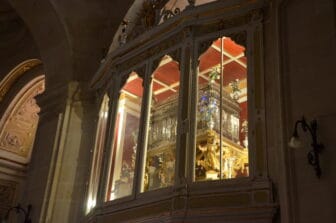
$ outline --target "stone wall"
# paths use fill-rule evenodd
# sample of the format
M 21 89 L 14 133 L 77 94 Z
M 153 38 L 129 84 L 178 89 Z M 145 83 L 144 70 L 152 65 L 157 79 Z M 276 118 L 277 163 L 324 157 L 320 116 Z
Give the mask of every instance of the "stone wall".
M 336 77 L 336 38 L 335 1 L 329 0 L 294 0 L 283 2 L 280 9 L 280 26 L 281 55 L 283 82 L 283 100 L 285 107 L 285 119 L 287 135 L 289 138 L 292 133 L 295 121 L 304 115 L 308 120 L 317 119 L 319 126 L 319 137 L 326 147 L 321 156 L 322 177 L 318 180 L 312 166 L 308 165 L 307 158 L 307 152 L 311 149 L 310 145 L 311 141 L 308 133 L 299 132 L 300 137 L 305 140 L 305 148 L 294 150 L 287 148 L 290 162 L 290 186 L 292 197 L 293 222 L 307 223 L 324 222 L 334 222 L 336 218 L 335 206 L 336 196 L 336 153 L 335 149 L 336 143 L 335 133 L 336 119 L 336 106 L 334 102 Z

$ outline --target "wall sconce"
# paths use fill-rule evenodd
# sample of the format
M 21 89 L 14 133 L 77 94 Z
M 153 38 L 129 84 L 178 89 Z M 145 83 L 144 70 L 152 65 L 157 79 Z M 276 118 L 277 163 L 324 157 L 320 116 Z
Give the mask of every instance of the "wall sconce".
M 321 170 L 319 160 L 319 156 L 321 152 L 324 148 L 323 144 L 318 142 L 317 137 L 317 121 L 313 120 L 309 123 L 308 124 L 306 120 L 304 117 L 300 120 L 296 121 L 293 134 L 290 140 L 288 145 L 292 148 L 301 148 L 303 145 L 299 138 L 298 132 L 298 128 L 299 124 L 301 126 L 303 131 L 306 132 L 308 131 L 310 133 L 312 142 L 311 145 L 313 149 L 312 150 L 308 152 L 307 159 L 308 157 L 308 163 L 313 166 L 317 177 L 320 178 L 321 176 Z
M 8 221 L 9 215 L 12 210 L 16 210 L 16 212 L 18 215 L 21 211 L 24 215 L 24 223 L 31 223 L 30 214 L 32 207 L 33 206 L 29 204 L 26 211 L 24 208 L 23 209 L 19 203 L 17 206 L 13 207 L 10 208 L 7 212 L 5 216 L 2 220 L 1 223 L 8 223 Z

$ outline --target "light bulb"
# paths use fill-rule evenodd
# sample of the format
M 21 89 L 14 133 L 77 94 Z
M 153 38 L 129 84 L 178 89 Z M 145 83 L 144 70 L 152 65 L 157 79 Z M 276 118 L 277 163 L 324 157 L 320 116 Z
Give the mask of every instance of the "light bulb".
M 292 136 L 288 144 L 289 147 L 297 149 L 295 148 L 302 148 L 303 146 L 302 142 L 301 141 L 298 137 L 294 136 Z

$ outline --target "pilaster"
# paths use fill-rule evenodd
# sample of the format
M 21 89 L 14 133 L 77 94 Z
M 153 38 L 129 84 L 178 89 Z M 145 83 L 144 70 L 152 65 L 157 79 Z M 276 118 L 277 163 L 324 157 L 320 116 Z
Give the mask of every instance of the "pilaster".
M 85 190 L 90 166 L 90 152 L 93 146 L 94 142 L 96 115 L 98 114 L 99 106 L 96 102 L 94 92 L 89 91 L 86 83 L 71 82 L 58 88 L 50 89 L 37 99 L 41 109 L 39 126 L 36 137 L 26 193 L 26 202 L 32 204 L 34 210 L 33 217 L 33 221 L 38 222 L 77 222 L 84 211 Z

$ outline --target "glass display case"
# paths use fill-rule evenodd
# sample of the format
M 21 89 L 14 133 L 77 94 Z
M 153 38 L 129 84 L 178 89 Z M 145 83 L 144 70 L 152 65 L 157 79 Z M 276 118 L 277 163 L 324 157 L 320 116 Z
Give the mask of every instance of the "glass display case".
M 198 7 L 193 0 L 179 14 L 162 20 L 151 13 L 164 11 L 153 3 L 173 4 L 173 1 L 147 1 L 146 6 L 153 4 L 147 12 L 144 7 L 142 20 L 135 21 L 133 31 L 127 32 L 127 22 L 123 23 L 122 41 L 119 48 L 109 54 L 94 80 L 97 86 L 105 87 L 110 90 L 110 99 L 114 102 L 110 108 L 112 116 L 110 120 L 109 136 L 106 140 L 106 153 L 100 189 L 103 199 L 101 216 L 117 214 L 124 221 L 128 221 L 122 211 L 137 211 L 140 220 L 152 208 L 163 215 L 149 222 L 159 222 L 164 215 L 171 220 L 166 222 L 183 221 L 196 215 L 205 206 L 211 209 L 204 209 L 204 215 L 212 218 L 211 211 L 222 214 L 221 210 L 239 207 L 247 215 L 255 207 L 260 207 L 258 201 L 265 200 L 264 205 L 272 200 L 271 186 L 267 180 L 265 142 L 265 121 L 263 107 L 263 87 L 262 56 L 260 49 L 262 40 L 261 29 L 258 25 L 246 30 L 245 23 L 257 24 L 258 12 L 251 9 L 254 4 L 250 0 L 244 5 L 234 6 L 245 10 L 241 16 L 224 13 L 234 9 L 232 1 L 217 1 L 207 4 L 200 2 Z M 190 209 L 190 215 L 181 213 Z M 226 8 L 229 4 L 233 8 Z
M 110 167 L 108 200 L 114 200 L 132 195 L 136 165 L 135 163 L 137 147 L 141 146 L 143 151 L 140 155 L 143 160 L 139 168 L 142 181 L 141 192 L 151 191 L 174 186 L 179 132 L 179 109 L 181 109 L 180 98 L 181 85 L 180 64 L 169 55 L 158 56 L 156 64 L 152 61 L 153 72 L 147 71 L 146 82 L 134 72 L 131 72 L 120 91 L 115 126 Z M 195 110 L 195 120 L 190 123 L 190 127 L 196 129 L 190 133 L 194 136 L 193 153 L 193 181 L 222 180 L 249 176 L 248 140 L 247 87 L 247 60 L 245 54 L 245 48 L 228 37 L 222 36 L 218 38 L 212 38 L 205 41 L 208 45 L 200 55 L 196 73 L 192 74 L 196 81 L 197 85 L 192 94 L 187 96 L 187 98 L 195 97 L 194 103 L 190 104 Z M 146 97 L 144 102 L 142 99 L 144 90 Z M 141 125 L 141 116 L 146 117 Z M 192 56 L 183 60 L 193 60 Z M 140 131 L 142 138 L 137 139 Z M 179 150 L 188 150 L 188 148 L 179 148 Z

